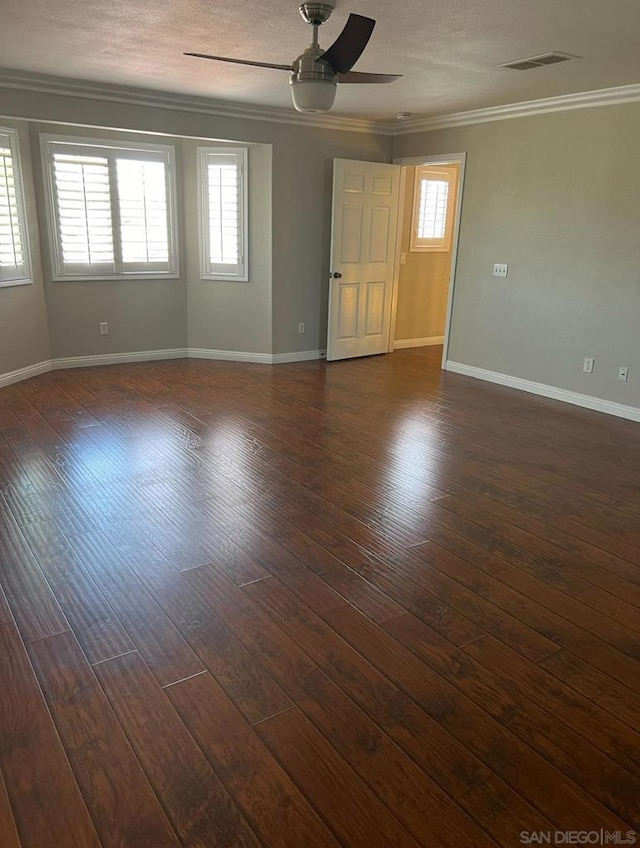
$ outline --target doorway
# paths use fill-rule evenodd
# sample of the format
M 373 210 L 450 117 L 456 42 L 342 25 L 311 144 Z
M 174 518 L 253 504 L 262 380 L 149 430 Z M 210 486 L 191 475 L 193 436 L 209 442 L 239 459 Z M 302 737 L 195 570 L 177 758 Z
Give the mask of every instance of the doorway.
M 394 160 L 401 168 L 397 253 L 392 296 L 389 352 L 401 348 L 442 346 L 442 368 L 446 363 L 451 316 L 465 163 L 465 153 L 451 155 L 416 157 Z

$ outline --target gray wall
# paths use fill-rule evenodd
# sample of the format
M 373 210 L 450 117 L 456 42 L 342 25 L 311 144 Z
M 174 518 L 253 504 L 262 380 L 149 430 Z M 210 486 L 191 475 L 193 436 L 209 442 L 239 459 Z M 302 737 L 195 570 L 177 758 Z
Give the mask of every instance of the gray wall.
M 59 358 L 180 348 L 187 347 L 187 327 L 184 249 L 181 253 L 181 279 L 94 281 L 90 280 L 52 281 L 42 168 L 40 164 L 40 134 L 47 133 L 118 140 L 124 138 L 122 133 L 60 125 L 30 123 L 34 178 L 40 215 L 41 245 L 49 320 L 52 358 Z M 164 137 L 127 135 L 125 139 L 168 144 L 172 141 Z M 103 320 L 110 324 L 110 335 L 100 336 L 99 325 Z M 181 181 L 179 141 L 176 150 L 178 185 Z
M 393 156 L 468 152 L 449 355 L 450 360 L 634 406 L 640 406 L 640 160 L 637 154 L 640 133 L 640 104 L 582 109 L 395 138 Z M 505 279 L 492 277 L 493 262 L 509 263 L 509 276 Z M 584 375 L 581 368 L 585 355 L 597 358 L 594 375 Z M 620 364 L 631 367 L 628 384 L 616 381 Z
M 50 359 L 50 347 L 42 269 L 40 258 L 38 220 L 33 183 L 29 139 L 29 125 L 23 122 L 0 119 L 0 125 L 18 129 L 30 245 L 33 284 L 0 288 L 0 375 Z
M 197 148 L 214 142 L 184 140 L 182 147 L 183 154 L 185 243 L 187 286 L 188 336 L 189 347 L 217 350 L 270 353 L 272 348 L 272 149 L 270 145 L 250 144 L 248 165 L 249 179 L 248 193 L 249 245 L 249 282 L 214 280 L 202 280 L 200 276 L 197 165 Z
M 0 114 L 71 124 L 230 141 L 272 146 L 273 183 L 272 196 L 272 286 L 271 351 L 275 353 L 325 348 L 326 342 L 331 172 L 331 160 L 337 157 L 389 162 L 391 151 L 390 137 L 237 118 L 212 117 L 205 114 L 58 95 L 4 89 L 0 91 Z M 185 346 L 187 313 L 191 316 L 195 336 L 191 346 L 252 350 L 268 347 L 268 331 L 260 318 L 258 332 L 247 331 L 248 315 L 255 317 L 266 307 L 263 285 L 233 284 L 245 287 L 242 295 L 228 299 L 222 287 L 199 288 L 189 267 L 189 285 L 174 282 L 52 283 L 56 293 L 50 303 L 53 356 L 68 356 Z M 95 334 L 96 321 L 109 320 L 103 313 L 111 308 L 121 326 L 121 336 L 101 337 Z M 201 309 L 229 309 L 224 317 L 211 317 L 211 329 L 206 326 L 209 316 L 200 312 L 196 318 L 196 288 L 202 295 Z M 232 311 L 238 334 L 250 347 L 233 346 L 226 328 L 235 325 L 226 319 Z M 297 335 L 297 324 L 302 321 L 306 326 L 305 335 Z M 225 329 L 218 339 L 212 328 Z

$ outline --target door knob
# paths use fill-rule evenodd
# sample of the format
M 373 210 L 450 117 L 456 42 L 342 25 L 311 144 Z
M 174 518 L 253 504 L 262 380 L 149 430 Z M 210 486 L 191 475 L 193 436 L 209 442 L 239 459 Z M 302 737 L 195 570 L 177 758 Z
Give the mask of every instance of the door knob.
M 342 276 L 343 275 L 339 272 L 334 272 L 331 276 L 335 279 L 340 279 Z

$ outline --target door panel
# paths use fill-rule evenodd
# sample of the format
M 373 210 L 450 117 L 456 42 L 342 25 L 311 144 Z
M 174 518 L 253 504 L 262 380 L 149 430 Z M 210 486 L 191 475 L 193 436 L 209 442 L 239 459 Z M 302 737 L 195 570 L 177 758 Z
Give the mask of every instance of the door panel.
M 359 264 L 361 260 L 363 207 L 355 206 L 345 206 L 343 209 L 342 222 L 340 264 L 345 264 L 354 263 Z
M 388 257 L 389 240 L 387 236 L 389 229 L 390 208 L 377 206 L 371 209 L 371 213 L 369 235 L 369 250 L 368 263 L 387 263 Z
M 357 330 L 359 291 L 360 287 L 359 284 L 345 284 L 341 283 L 339 286 L 339 318 L 338 339 L 342 340 L 353 339 L 357 337 Z
M 385 287 L 384 281 L 370 282 L 366 284 L 366 297 L 364 315 L 364 335 L 369 337 L 382 335 L 384 325 L 384 309 Z
M 392 287 L 396 251 L 400 166 L 385 164 L 335 159 L 334 164 L 334 181 L 330 280 L 327 359 L 333 360 L 388 352 Z

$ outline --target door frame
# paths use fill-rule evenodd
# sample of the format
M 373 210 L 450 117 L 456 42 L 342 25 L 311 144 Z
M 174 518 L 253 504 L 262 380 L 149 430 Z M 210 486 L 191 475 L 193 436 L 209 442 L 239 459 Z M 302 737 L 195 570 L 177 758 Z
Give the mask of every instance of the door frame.
M 392 352 L 394 348 L 400 271 L 401 234 L 403 230 L 404 218 L 404 199 L 406 188 L 406 173 L 404 166 L 459 164 L 459 178 L 454 223 L 448 296 L 444 335 L 443 353 L 441 366 L 444 370 L 447 361 L 449 344 L 459 242 L 461 213 L 466 164 L 466 152 L 462 153 L 393 158 L 393 163 L 403 166 L 401 173 L 397 247 L 394 268 L 388 352 Z

